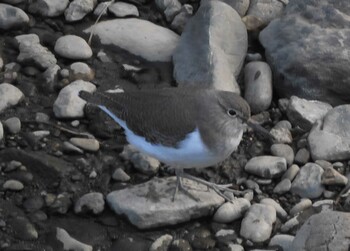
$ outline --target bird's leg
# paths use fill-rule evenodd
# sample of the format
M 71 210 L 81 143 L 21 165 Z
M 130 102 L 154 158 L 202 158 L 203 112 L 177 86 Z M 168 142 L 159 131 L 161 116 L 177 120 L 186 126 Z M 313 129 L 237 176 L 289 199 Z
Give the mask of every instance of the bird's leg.
M 177 178 L 175 191 L 173 197 L 173 201 L 175 201 L 175 199 L 179 190 L 183 190 L 181 191 L 186 194 L 189 197 L 195 200 L 195 201 L 199 201 L 199 199 L 194 196 L 189 192 L 187 191 L 182 182 L 182 177 L 183 173 L 184 173 L 182 168 L 175 168 L 175 173 Z

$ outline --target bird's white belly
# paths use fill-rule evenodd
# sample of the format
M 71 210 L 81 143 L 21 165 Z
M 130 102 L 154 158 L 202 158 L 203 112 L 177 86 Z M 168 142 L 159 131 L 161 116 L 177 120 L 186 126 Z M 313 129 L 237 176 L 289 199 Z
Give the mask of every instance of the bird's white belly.
M 136 147 L 139 151 L 154 157 L 164 163 L 173 167 L 187 168 L 200 167 L 206 167 L 214 165 L 228 157 L 227 152 L 213 154 L 202 141 L 198 128 L 188 135 L 184 140 L 180 142 L 176 148 L 165 146 L 158 144 L 153 144 L 145 140 L 145 138 L 135 134 L 128 128 L 125 122 L 117 117 L 104 106 L 98 106 L 110 116 L 119 124 L 124 128 L 127 139 L 129 143 Z

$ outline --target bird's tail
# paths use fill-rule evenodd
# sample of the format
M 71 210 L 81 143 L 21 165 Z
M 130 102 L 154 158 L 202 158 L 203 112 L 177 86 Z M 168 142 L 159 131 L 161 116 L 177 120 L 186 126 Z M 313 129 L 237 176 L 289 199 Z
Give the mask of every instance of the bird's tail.
M 80 91 L 78 96 L 89 103 L 96 105 L 108 105 L 112 103 L 113 103 L 113 99 L 107 94 L 109 93 L 94 92 L 96 93 L 90 93 L 86 91 Z

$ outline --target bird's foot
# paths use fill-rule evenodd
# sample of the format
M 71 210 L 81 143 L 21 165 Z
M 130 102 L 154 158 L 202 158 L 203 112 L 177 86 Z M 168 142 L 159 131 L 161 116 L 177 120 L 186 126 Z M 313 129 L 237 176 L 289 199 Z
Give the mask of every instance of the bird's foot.
M 182 182 L 181 178 L 177 173 L 177 182 L 176 187 L 174 192 L 172 201 L 175 201 L 177 195 L 179 190 L 180 190 L 189 197 L 194 200 L 198 202 L 201 200 L 197 198 L 188 191 L 184 186 Z

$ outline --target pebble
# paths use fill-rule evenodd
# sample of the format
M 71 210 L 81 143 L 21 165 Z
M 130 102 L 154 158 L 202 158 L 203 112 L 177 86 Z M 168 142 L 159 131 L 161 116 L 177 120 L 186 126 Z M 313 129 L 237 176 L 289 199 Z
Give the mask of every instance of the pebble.
M 258 61 L 262 61 L 263 58 L 261 54 L 259 53 L 247 53 L 246 60 L 247 62 Z
M 269 156 L 259 156 L 251 159 L 247 162 L 244 169 L 246 172 L 254 174 L 264 178 L 272 178 L 280 176 L 287 170 L 287 166 L 286 159 L 281 157 Z
M 298 214 L 303 211 L 312 206 L 312 201 L 309 199 L 303 198 L 305 199 L 301 199 L 301 201 L 293 206 L 289 212 L 290 215 L 293 216 L 297 215 Z
M 232 202 L 227 202 L 220 206 L 215 213 L 213 217 L 213 220 L 217 222 L 224 223 L 229 223 L 241 218 L 249 208 L 252 204 L 246 199 L 242 198 L 238 198 L 231 201 Z
M 307 163 L 310 159 L 310 153 L 306 148 L 302 148 L 300 149 L 299 149 L 295 156 L 295 160 L 294 158 L 295 163 L 300 164 L 298 165 L 303 165 Z
M 275 208 L 278 217 L 280 217 L 282 219 L 286 219 L 288 217 L 288 213 L 284 210 L 280 204 L 274 200 L 270 198 L 265 198 L 261 200 L 260 201 L 261 204 L 269 205 Z
M 270 131 L 270 132 L 274 137 L 275 140 L 274 141 L 275 143 L 286 144 L 291 144 L 293 140 L 292 135 L 289 129 L 284 127 L 274 126 Z
M 66 21 L 71 22 L 73 22 L 81 20 L 88 14 L 94 10 L 94 8 L 97 4 L 97 0 L 73 0 L 66 9 L 64 13 Z
M 96 90 L 96 86 L 89 82 L 81 80 L 76 80 L 65 87 L 61 90 L 58 96 L 53 105 L 53 109 L 54 113 L 57 118 L 80 118 L 84 116 L 84 107 L 86 102 L 78 96 L 79 92 L 82 90 L 92 93 Z
M 278 246 L 278 247 L 282 248 L 283 251 L 292 251 L 290 248 L 292 243 L 294 239 L 294 236 L 292 235 L 281 234 L 277 234 L 271 238 L 269 243 L 269 247 L 274 247 Z
M 71 122 L 71 126 L 76 127 L 78 127 L 80 125 L 80 121 L 78 120 L 74 120 Z
M 74 35 L 66 35 L 61 37 L 56 41 L 54 49 L 56 53 L 62 57 L 74 60 L 82 60 L 91 58 L 93 54 L 91 49 L 87 42 L 82 38 L 78 36 Z
M 41 130 L 37 131 L 33 131 L 32 133 L 37 140 L 40 140 L 50 135 L 50 131 L 46 130 Z
M 8 180 L 3 184 L 3 188 L 6 190 L 19 191 L 23 189 L 24 187 L 23 183 L 19 181 L 15 180 Z
M 324 185 L 346 185 L 348 182 L 348 178 L 345 176 L 341 174 L 332 167 L 326 167 L 328 168 L 324 168 L 324 171 L 321 178 L 321 183 Z
M 29 7 L 28 11 L 33 14 L 38 14 L 45 17 L 56 17 L 62 15 L 67 7 L 69 3 L 69 0 L 51 1 L 53 0 L 36 0 L 29 5 Z
M 245 15 L 248 10 L 250 4 L 250 0 L 223 0 L 223 2 L 227 3 L 229 5 L 234 9 L 236 10 L 238 14 L 242 17 L 246 16 Z
M 268 64 L 264 62 L 258 61 L 250 62 L 245 66 L 244 71 L 245 92 L 244 97 L 250 106 L 252 114 L 256 114 L 263 111 L 268 109 L 271 103 L 272 99 L 272 73 L 270 68 Z
M 191 251 L 193 250 L 190 244 L 187 240 L 183 239 L 177 239 L 173 241 L 170 246 L 169 250 L 180 251 Z
M 184 4 L 181 8 L 180 11 L 174 18 L 170 25 L 173 30 L 180 34 L 182 33 L 186 25 L 190 19 L 193 15 L 193 9 L 192 5 L 188 4 Z
M 3 139 L 4 135 L 4 131 L 3 126 L 0 120 L 0 141 Z
M 107 8 L 112 2 L 110 1 L 108 2 L 100 2 L 96 7 L 94 10 L 93 14 L 96 16 L 100 16 L 101 14 L 101 17 L 107 16 L 108 14 L 108 8 Z
M 327 199 L 323 200 L 315 201 L 312 205 L 312 207 L 317 208 L 321 208 L 321 211 L 330 210 L 328 211 L 333 211 L 334 209 L 334 200 L 330 199 Z
M 117 181 L 126 182 L 130 180 L 130 176 L 121 168 L 117 168 L 114 172 L 113 171 L 112 178 Z
M 95 76 L 95 72 L 85 63 L 81 62 L 75 62 L 69 66 L 69 77 L 70 81 L 80 80 L 79 79 L 86 81 L 90 81 L 93 80 Z
M 274 193 L 279 194 L 280 194 L 280 195 L 290 191 L 291 187 L 292 184 L 290 179 L 284 178 L 286 179 L 283 179 L 277 184 L 273 190 Z
M 276 212 L 275 208 L 269 205 L 259 204 L 253 204 L 249 209 L 242 221 L 241 225 L 240 234 L 243 237 L 253 242 L 260 243 L 265 241 L 269 239 L 272 231 L 272 226 L 276 219 Z
M 7 164 L 4 170 L 6 172 L 11 172 L 15 170 L 21 166 L 22 166 L 22 163 L 18 161 L 13 160 L 8 163 Z
M 105 201 L 102 193 L 94 192 L 92 192 L 84 195 L 78 199 L 75 205 L 74 209 L 75 213 L 81 213 L 87 211 L 85 210 L 90 211 L 94 213 L 95 214 L 100 214 L 104 209 L 105 205 Z
M 12 134 L 16 134 L 20 132 L 21 130 L 21 122 L 19 118 L 17 117 L 13 117 L 8 119 L 3 122 L 5 128 Z
M 33 65 L 37 67 L 42 70 L 45 70 L 57 64 L 57 60 L 55 56 L 48 48 L 41 45 L 40 42 L 39 36 L 35 34 L 25 34 L 23 35 L 19 35 L 15 37 L 16 40 L 19 44 L 19 49 L 20 53 L 17 58 L 17 61 L 25 65 L 33 66 Z
M 293 149 L 289 145 L 283 144 L 273 144 L 270 149 L 272 155 L 280 157 L 284 157 L 286 159 L 288 166 L 292 165 L 294 160 L 294 153 Z
M 111 4 L 108 8 L 109 12 L 110 12 L 117 17 L 130 17 L 132 16 L 137 17 L 139 16 L 139 12 L 136 6 L 128 3 L 122 2 L 118 2 Z
M 181 3 L 177 0 L 156 0 L 155 2 L 158 8 L 164 13 L 165 17 L 168 22 L 171 22 L 176 15 L 176 14 L 180 12 L 181 7 Z
M 294 180 L 292 184 L 291 192 L 296 194 L 303 198 L 316 198 L 322 195 L 323 191 L 324 191 L 324 187 L 321 183 L 321 177 L 324 171 L 319 165 L 312 163 L 307 163 L 307 164 L 300 168 L 300 170 L 298 174 Z
M 69 142 L 76 146 L 84 150 L 92 152 L 96 152 L 99 150 L 100 146 L 99 141 L 95 139 L 89 138 L 71 138 Z
M 16 87 L 13 85 L 7 83 L 4 83 L 0 84 L 0 113 L 1 113 L 6 109 L 13 106 L 17 105 L 24 97 L 23 93 Z
M 26 26 L 29 22 L 29 18 L 28 16 L 24 11 L 19 8 L 6 4 L 0 3 L 0 29 L 3 30 L 9 30 L 19 28 Z
M 35 115 L 35 121 L 39 123 L 48 123 L 50 119 L 50 117 L 46 114 L 41 112 L 37 112 Z
M 290 99 L 287 110 L 287 115 L 289 120 L 294 126 L 298 126 L 305 131 L 309 131 L 314 123 L 318 120 L 322 120 L 327 113 L 332 109 L 332 106 L 326 103 L 320 101 L 308 100 L 304 99 L 294 96 L 293 95 Z
M 78 147 L 67 141 L 66 141 L 62 143 L 64 144 L 63 145 L 62 147 L 64 152 L 71 153 L 76 153 L 83 154 L 84 152 L 83 150 Z
M 249 8 L 247 12 L 246 16 L 254 17 L 260 20 L 260 24 L 253 28 L 257 29 L 268 25 L 272 20 L 276 19 L 281 16 L 282 16 L 284 9 L 285 4 L 281 1 L 275 0 L 266 0 L 262 1 L 258 0 L 250 0 Z
M 294 164 L 292 165 L 291 165 L 283 175 L 281 179 L 283 180 L 284 179 L 290 179 L 288 180 L 293 181 L 296 176 L 298 173 L 300 169 L 298 165 Z
M 89 251 L 93 251 L 93 247 L 89 245 L 87 245 L 73 238 L 69 235 L 67 231 L 61 228 L 57 227 L 56 230 L 56 236 L 57 240 L 61 242 L 63 245 L 63 249 L 66 250 L 70 250 Z
M 231 243 L 228 245 L 229 251 L 244 251 L 244 247 L 238 244 L 233 244 Z
M 172 241 L 173 241 L 173 237 L 171 235 L 167 234 L 160 236 L 159 238 L 154 241 L 149 249 L 149 251 L 156 251 L 169 250 L 169 247 Z
M 293 229 L 294 228 L 296 228 L 299 224 L 300 223 L 298 219 L 298 215 L 296 216 L 295 216 L 291 218 L 287 221 L 281 226 L 280 230 L 282 233 L 286 233 Z

